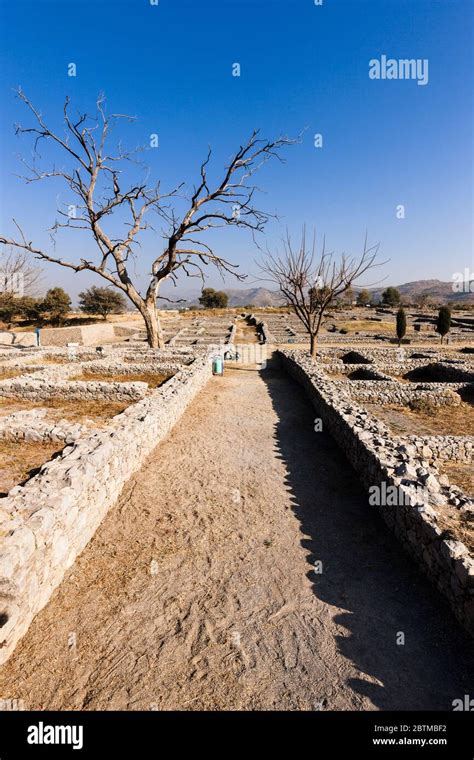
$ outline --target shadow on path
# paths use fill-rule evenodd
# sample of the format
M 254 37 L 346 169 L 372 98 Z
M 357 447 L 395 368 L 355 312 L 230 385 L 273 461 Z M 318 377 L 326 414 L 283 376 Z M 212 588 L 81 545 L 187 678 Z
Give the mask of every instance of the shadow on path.
M 452 701 L 472 691 L 474 664 L 472 641 L 458 625 L 444 601 L 401 547 L 372 507 L 354 471 L 332 438 L 324 432 L 313 432 L 315 413 L 301 386 L 271 362 L 262 373 L 279 420 L 275 428 L 276 450 L 288 469 L 287 484 L 291 493 L 294 513 L 300 522 L 303 546 L 308 552 L 308 577 L 319 600 L 336 607 L 334 621 L 340 628 L 341 634 L 336 636 L 339 651 L 370 679 L 352 678 L 348 683 L 357 693 L 367 696 L 377 708 L 384 710 L 452 710 Z M 313 565 L 319 559 L 322 563 L 323 573 L 317 575 Z M 405 637 L 405 645 L 397 645 L 397 635 L 401 631 Z

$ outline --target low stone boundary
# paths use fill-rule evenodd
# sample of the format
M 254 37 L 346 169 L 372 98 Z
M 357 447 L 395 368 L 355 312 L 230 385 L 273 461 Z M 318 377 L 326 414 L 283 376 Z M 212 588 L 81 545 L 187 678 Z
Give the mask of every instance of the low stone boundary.
M 95 374 L 125 375 L 148 374 L 173 374 L 184 369 L 183 364 L 181 363 L 158 361 L 151 361 L 147 363 L 141 362 L 126 362 L 106 360 L 99 362 L 89 362 L 81 365 L 80 371 Z M 79 369 L 76 367 L 76 374 Z M 113 382 L 113 376 L 110 381 Z
M 12 441 L 37 442 L 55 442 L 68 444 L 72 443 L 87 431 L 86 425 L 76 424 L 63 420 L 56 422 L 46 419 L 47 409 L 35 409 L 16 412 L 0 419 L 0 439 Z
M 263 343 L 274 344 L 277 342 L 276 341 L 268 325 L 264 320 L 260 324 L 260 331 L 263 338 Z
M 45 605 L 71 565 L 90 540 L 110 508 L 115 504 L 125 483 L 142 465 L 146 458 L 177 422 L 190 402 L 211 376 L 211 364 L 207 356 L 197 357 L 189 371 L 179 371 L 169 382 L 153 391 L 144 399 L 129 407 L 104 429 L 81 438 L 65 448 L 60 456 L 44 465 L 39 473 L 24 485 L 13 488 L 5 499 L 0 500 L 0 665 L 8 659 L 20 638 L 25 634 L 33 618 Z
M 415 446 L 420 455 L 431 463 L 438 461 L 454 461 L 465 464 L 472 463 L 474 456 L 474 436 L 467 435 L 465 436 L 406 436 L 409 443 Z
M 379 488 L 379 493 L 392 487 L 398 496 L 395 504 L 383 499 L 376 507 L 386 523 L 430 579 L 447 599 L 456 617 L 469 632 L 474 636 L 474 561 L 463 542 L 447 539 L 438 524 L 439 509 L 441 505 L 456 509 L 449 497 L 453 489 L 443 492 L 443 488 L 428 463 L 395 438 L 385 424 L 374 418 L 363 407 L 358 407 L 341 383 L 335 383 L 325 378 L 323 370 L 302 351 L 279 351 L 277 354 L 286 370 L 304 387 L 326 429 L 337 442 L 358 474 L 366 488 Z M 473 515 L 472 506 L 458 499 L 460 507 Z
M 375 340 L 390 345 L 390 336 L 386 335 L 369 333 L 365 334 L 357 334 L 351 333 L 343 334 L 335 333 L 321 334 L 318 338 L 318 344 L 323 345 L 326 343 L 340 343 L 347 346 L 347 344 L 370 343 Z M 274 334 L 273 344 L 288 344 L 292 338 L 294 343 L 309 344 L 309 337 L 305 334 L 299 334 L 295 337 L 289 333 L 285 335 Z M 411 347 L 416 346 L 421 346 L 425 343 L 433 342 L 433 334 L 413 333 L 410 335 Z M 472 334 L 465 334 L 451 333 L 450 344 L 462 345 L 466 343 L 472 343 Z
M 234 344 L 237 327 L 237 319 L 234 319 L 233 323 L 232 324 L 230 332 L 228 337 L 227 344 L 232 345 Z
M 60 381 L 50 382 L 28 376 L 0 382 L 0 397 L 34 400 L 58 399 L 73 400 L 89 400 L 120 401 L 131 402 L 136 401 L 144 397 L 148 390 L 148 383 L 138 382 L 123 383 L 119 382 L 71 381 Z
M 178 371 L 186 370 L 183 364 L 166 361 L 157 361 L 146 363 L 131 363 L 105 358 L 99 361 L 83 362 L 76 360 L 62 364 L 29 366 L 25 364 L 12 365 L 7 369 L 18 369 L 20 376 L 1 381 L 0 371 L 0 397 L 36 400 L 55 398 L 84 400 L 89 399 L 120 401 L 135 401 L 141 399 L 148 392 L 148 383 L 139 381 L 123 382 L 114 380 L 113 374 L 128 375 L 147 373 L 171 375 Z M 110 379 L 97 381 L 93 380 L 69 380 L 68 378 L 79 375 L 85 372 L 100 375 L 111 374 Z
M 36 333 L 30 332 L 20 332 L 0 331 L 0 345 L 20 347 L 33 347 L 37 345 L 37 340 Z
M 461 397 L 457 391 L 467 387 L 465 384 L 450 384 L 449 389 L 443 384 L 428 384 L 422 383 L 410 385 L 400 384 L 393 380 L 389 382 L 377 381 L 372 382 L 366 381 L 349 380 L 351 396 L 359 402 L 364 403 L 390 404 L 406 406 L 415 402 L 425 403 L 433 407 L 461 405 Z

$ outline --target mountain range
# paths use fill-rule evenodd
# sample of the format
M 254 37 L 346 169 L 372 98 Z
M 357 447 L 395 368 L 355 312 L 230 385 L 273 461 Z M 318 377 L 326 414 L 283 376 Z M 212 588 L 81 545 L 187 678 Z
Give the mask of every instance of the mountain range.
M 418 280 L 394 286 L 399 290 L 401 295 L 410 301 L 422 295 L 430 296 L 435 303 L 446 303 L 450 301 L 462 302 L 468 304 L 474 303 L 474 292 L 453 292 L 453 282 L 446 282 L 436 279 L 430 280 Z M 229 307 L 236 307 L 253 305 L 259 307 L 274 307 L 284 305 L 284 299 L 280 293 L 264 287 L 256 287 L 244 289 L 224 289 L 229 298 Z M 367 288 L 376 300 L 380 300 L 382 293 L 389 285 L 385 283 L 379 286 Z M 189 306 L 198 303 L 199 293 L 192 297 L 188 296 L 180 306 Z M 356 295 L 363 287 L 354 286 L 353 291 Z M 160 305 L 163 309 L 167 305 Z M 169 309 L 174 307 L 170 304 Z

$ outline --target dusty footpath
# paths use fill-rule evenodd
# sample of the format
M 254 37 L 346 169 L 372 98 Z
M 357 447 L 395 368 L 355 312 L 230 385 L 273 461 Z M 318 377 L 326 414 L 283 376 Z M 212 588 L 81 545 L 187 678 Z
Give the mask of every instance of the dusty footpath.
M 22 699 L 26 709 L 305 709 L 447 709 L 472 688 L 472 647 L 446 607 L 371 510 L 356 477 L 329 436 L 313 429 L 314 413 L 297 385 L 276 368 L 257 371 L 237 368 L 209 382 L 175 428 L 130 483 L 45 609 L 39 614 L 9 662 L 0 671 L 0 698 Z M 405 645 L 396 645 L 399 632 L 405 635 Z

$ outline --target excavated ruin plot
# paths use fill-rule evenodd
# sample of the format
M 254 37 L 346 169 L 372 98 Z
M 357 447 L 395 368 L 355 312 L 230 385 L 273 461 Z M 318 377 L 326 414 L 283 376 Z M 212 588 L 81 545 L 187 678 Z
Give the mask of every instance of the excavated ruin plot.
M 101 400 L 83 400 L 79 401 L 72 399 L 42 399 L 37 401 L 24 399 L 24 400 L 4 398 L 0 397 L 0 418 L 19 411 L 34 409 L 48 409 L 48 419 L 56 421 L 63 419 L 75 423 L 102 426 L 106 424 L 116 415 L 124 411 L 130 405 L 122 401 L 116 402 Z
M 361 368 L 353 371 L 347 376 L 349 380 L 383 381 L 387 379 L 384 377 L 379 375 L 375 369 L 372 370 L 368 369 Z
M 429 435 L 439 435 L 462 436 L 470 434 L 474 428 L 474 403 L 462 400 L 458 406 L 443 406 L 424 411 L 413 410 L 406 406 L 369 404 L 364 405 L 367 410 L 390 428 L 395 435 L 399 436 L 414 435 L 418 436 Z
M 142 382 L 147 383 L 150 389 L 159 387 L 169 380 L 174 375 L 170 374 L 148 372 L 124 374 L 118 374 L 106 372 L 100 373 L 90 372 L 86 370 L 80 374 L 69 377 L 67 381 L 103 382 L 117 382 L 121 383 Z
M 44 463 L 48 461 L 55 455 L 59 454 L 62 446 L 57 442 L 32 442 L 0 440 L 0 497 L 6 496 L 11 488 L 22 483 L 32 477 Z
M 372 360 L 360 353 L 356 351 L 349 351 L 342 356 L 341 359 L 344 364 L 372 364 L 374 360 Z
M 26 374 L 27 370 L 23 369 L 9 369 L 0 367 L 0 381 L 16 378 Z
M 345 382 L 349 380 L 348 375 L 340 372 L 333 372 L 325 370 L 325 373 L 330 380 L 340 381 L 344 381 Z
M 411 381 L 406 378 L 402 375 L 396 374 L 389 372 L 385 373 L 393 379 L 402 384 L 406 385 L 410 385 Z
M 88 361 L 96 361 L 101 358 L 98 354 L 94 353 L 84 354 L 77 355 L 73 358 L 69 357 L 66 355 L 55 355 L 47 357 L 38 360 L 39 364 L 53 365 L 72 364 Z
M 445 505 L 437 507 L 437 523 L 439 527 L 444 533 L 443 538 L 460 541 L 466 546 L 471 554 L 474 552 L 474 522 L 471 515 L 466 512 L 461 512 L 453 506 Z
M 474 373 L 470 372 L 462 363 L 446 360 L 443 364 L 439 363 L 432 363 L 411 370 L 403 375 L 404 379 L 408 380 L 415 383 L 445 383 L 468 382 L 474 380 Z
M 474 498 L 474 469 L 472 463 L 467 463 L 447 461 L 445 462 L 440 462 L 438 466 L 440 473 L 446 475 L 452 484 L 463 490 L 466 494 L 472 498 Z

